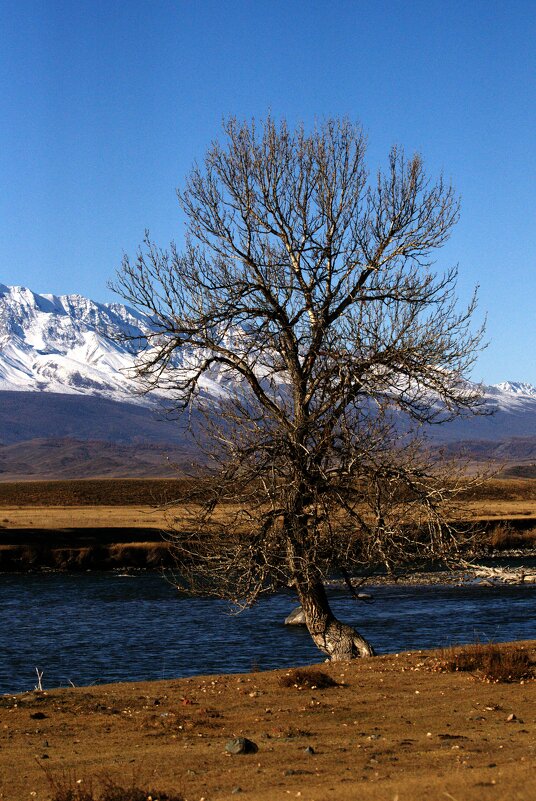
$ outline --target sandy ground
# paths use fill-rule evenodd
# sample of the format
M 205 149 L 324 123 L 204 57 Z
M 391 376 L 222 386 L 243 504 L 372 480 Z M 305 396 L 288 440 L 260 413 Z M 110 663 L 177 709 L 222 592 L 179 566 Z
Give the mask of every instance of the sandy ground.
M 248 801 L 334 801 L 533 801 L 536 797 L 536 683 L 488 684 L 466 673 L 443 674 L 430 670 L 435 658 L 420 652 L 320 666 L 342 685 L 324 690 L 280 686 L 281 671 L 202 677 L 163 682 L 108 685 L 0 697 L 0 800 L 49 799 L 51 791 L 44 771 L 86 783 L 105 774 L 128 783 L 134 778 L 139 785 L 182 793 L 187 801 L 221 801 L 239 798 Z M 257 754 L 231 755 L 224 749 L 228 739 L 245 735 L 259 745 Z M 536 661 L 536 644 L 528 644 Z

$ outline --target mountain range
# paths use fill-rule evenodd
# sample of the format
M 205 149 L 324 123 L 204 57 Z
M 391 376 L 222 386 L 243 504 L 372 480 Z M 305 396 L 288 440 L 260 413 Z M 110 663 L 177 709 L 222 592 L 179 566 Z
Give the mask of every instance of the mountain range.
M 144 393 L 134 377 L 135 350 L 129 338 L 140 336 L 151 326 L 149 320 L 136 311 L 119 303 L 101 304 L 78 295 L 59 296 L 35 293 L 25 287 L 8 287 L 0 284 L 0 479 L 105 475 L 168 475 L 194 461 L 194 446 L 179 423 L 166 418 L 164 393 Z M 495 414 L 456 421 L 433 429 L 431 437 L 447 446 L 462 441 L 476 459 L 495 455 L 505 461 L 536 462 L 536 388 L 528 383 L 508 381 L 484 388 L 485 406 Z M 218 373 L 205 380 L 203 390 L 209 396 L 224 391 Z

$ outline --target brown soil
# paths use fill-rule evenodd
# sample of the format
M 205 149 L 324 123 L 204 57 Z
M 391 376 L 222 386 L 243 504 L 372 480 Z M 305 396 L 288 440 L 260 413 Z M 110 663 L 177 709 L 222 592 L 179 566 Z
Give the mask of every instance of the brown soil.
M 511 684 L 487 684 L 467 673 L 436 673 L 430 667 L 437 661 L 428 654 L 417 652 L 320 667 L 342 685 L 325 689 L 281 685 L 285 671 L 194 678 L 171 681 L 74 688 L 0 698 L 0 799 L 11 801 L 50 799 L 50 788 L 45 773 L 87 783 L 105 775 L 127 784 L 134 777 L 138 785 L 183 794 L 188 801 L 227 801 L 236 796 L 247 801 L 275 801 L 292 797 L 310 801 L 414 801 L 435 799 L 447 801 L 525 801 L 535 798 L 536 696 L 534 682 Z M 233 756 L 224 750 L 228 739 L 240 736 L 248 737 L 258 745 L 258 753 Z M 535 661 L 535 642 L 525 644 Z

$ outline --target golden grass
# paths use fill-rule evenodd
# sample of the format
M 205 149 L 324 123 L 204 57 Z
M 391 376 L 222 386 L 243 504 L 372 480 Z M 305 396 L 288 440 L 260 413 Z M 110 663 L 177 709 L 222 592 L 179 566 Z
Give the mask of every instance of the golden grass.
M 52 529 L 79 528 L 148 528 L 163 529 L 168 527 L 166 511 L 146 506 L 105 506 L 55 506 L 20 506 L 3 507 L 0 512 L 0 528 L 31 528 Z
M 498 551 L 516 548 L 534 547 L 536 544 L 536 527 L 526 531 L 517 531 L 509 522 L 503 522 L 494 526 L 490 533 L 489 544 L 492 549 Z
M 463 501 L 463 509 L 466 514 L 467 519 L 476 521 L 497 518 L 504 520 L 513 520 L 525 517 L 536 517 L 536 501 L 528 500 L 496 500 L 491 499 L 484 501 L 480 500 L 476 501 Z
M 95 780 L 91 777 L 84 779 L 75 779 L 72 775 L 56 774 L 50 770 L 44 769 L 52 792 L 51 801 L 185 801 L 184 796 L 173 793 L 172 795 L 162 791 L 141 789 L 134 781 L 128 785 L 121 784 L 108 777 L 100 777 Z

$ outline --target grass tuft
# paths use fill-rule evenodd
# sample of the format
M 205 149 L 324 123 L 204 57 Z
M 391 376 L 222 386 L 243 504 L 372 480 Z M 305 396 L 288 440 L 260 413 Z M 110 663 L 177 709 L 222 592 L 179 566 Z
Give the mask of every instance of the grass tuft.
M 290 687 L 316 689 L 323 689 L 337 687 L 341 686 L 336 681 L 327 674 L 316 669 L 302 668 L 297 668 L 288 672 L 279 678 L 279 685 L 282 687 Z
M 515 644 L 508 643 L 504 644 L 491 643 L 483 644 L 477 643 L 463 646 L 451 646 L 442 650 L 438 661 L 435 665 L 435 669 L 445 672 L 470 672 L 485 681 L 496 683 L 503 682 L 513 683 L 528 680 L 534 678 L 534 670 L 529 653 Z

